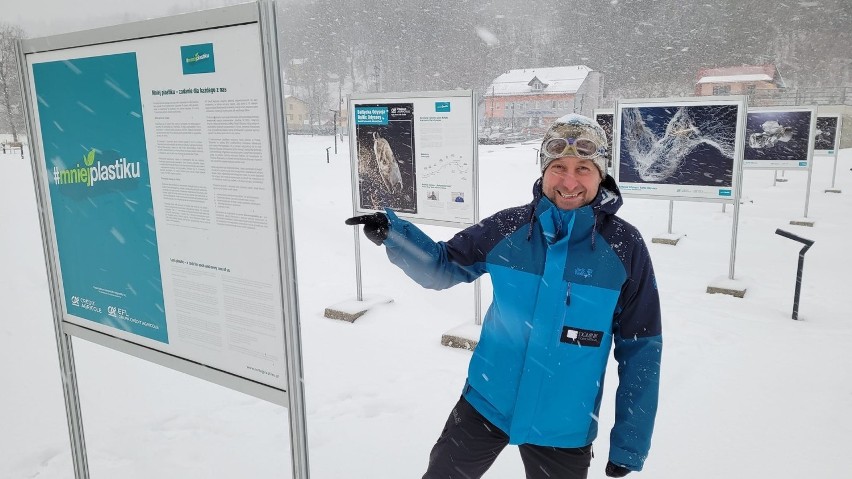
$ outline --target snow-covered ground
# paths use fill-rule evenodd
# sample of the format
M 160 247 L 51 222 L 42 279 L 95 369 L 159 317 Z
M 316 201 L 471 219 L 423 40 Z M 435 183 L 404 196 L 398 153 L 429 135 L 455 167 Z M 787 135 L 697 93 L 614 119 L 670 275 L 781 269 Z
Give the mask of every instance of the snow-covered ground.
M 852 229 L 852 150 L 841 150 L 836 183 L 842 194 L 823 193 L 831 182 L 832 158 L 816 157 L 808 217 L 817 220 L 814 228 L 788 225 L 803 216 L 807 173 L 786 171 L 787 182 L 773 186 L 773 171 L 746 170 L 736 256 L 736 278 L 749 287 L 744 299 L 705 293 L 708 283 L 728 275 L 733 206 L 679 201 L 675 204 L 673 230 L 686 236 L 677 246 L 650 244 L 651 237 L 667 232 L 669 202 L 628 198 L 620 215 L 639 227 L 650 246 L 662 299 L 665 340 L 661 400 L 653 446 L 644 471 L 631 477 L 674 479 L 844 477 L 850 470 L 848 456 L 852 435 L 852 306 L 846 278 L 852 267 L 848 244 Z M 386 261 L 382 249 L 362 240 L 364 293 L 391 296 L 396 302 L 379 306 L 352 324 L 322 317 L 325 306 L 355 297 L 355 257 L 351 228 L 342 223 L 352 212 L 349 161 L 343 150 L 327 164 L 324 156 L 332 138 L 293 136 L 290 141 L 311 476 L 316 479 L 388 479 L 421 477 L 430 449 L 462 387 L 470 352 L 440 346 L 441 333 L 474 320 L 473 286 L 464 285 L 442 292 L 422 290 Z M 285 409 L 78 339 L 74 343 L 91 478 L 128 479 L 290 478 L 288 417 Z M 4 181 L 0 193 L 0 306 L 0 478 L 68 479 L 73 473 L 44 263 L 29 162 L 13 155 L 0 155 Z M 480 147 L 480 210 L 483 217 L 501 208 L 527 202 L 538 172 L 532 144 Z M 604 478 L 615 375 L 610 371 L 590 478 Z M 777 227 L 816 241 L 806 256 L 799 322 L 790 319 L 799 244 L 774 234 Z M 515 479 L 523 475 L 516 448 L 508 447 L 485 477 Z M 449 239 L 454 229 L 427 227 L 435 239 Z

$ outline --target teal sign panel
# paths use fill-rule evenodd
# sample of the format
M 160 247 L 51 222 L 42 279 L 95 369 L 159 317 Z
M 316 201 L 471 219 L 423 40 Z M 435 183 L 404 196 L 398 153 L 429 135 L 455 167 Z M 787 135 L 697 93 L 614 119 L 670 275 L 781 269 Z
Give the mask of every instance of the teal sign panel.
M 41 131 L 66 309 L 69 314 L 167 344 L 168 337 L 140 93 L 136 53 L 117 54 L 33 64 L 33 75 Z

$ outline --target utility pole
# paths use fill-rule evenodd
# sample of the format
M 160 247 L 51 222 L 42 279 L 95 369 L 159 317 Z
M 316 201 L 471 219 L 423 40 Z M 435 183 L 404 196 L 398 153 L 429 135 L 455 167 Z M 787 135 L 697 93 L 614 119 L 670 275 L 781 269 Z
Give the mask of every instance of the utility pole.
M 342 117 L 341 113 L 342 111 L 342 78 L 340 78 L 339 85 L 339 94 L 338 109 L 337 107 L 338 113 L 338 118 Z M 343 129 L 341 124 L 340 133 L 340 138 L 341 144 L 343 141 Z
M 375 92 L 378 92 L 380 88 L 380 69 L 378 64 L 374 65 L 375 86 Z
M 330 110 L 333 114 L 333 126 L 334 130 L 333 137 L 335 154 L 336 156 L 338 152 L 337 147 L 337 125 L 338 111 L 336 110 Z
M 489 130 L 493 129 L 494 110 L 495 106 L 496 97 L 495 96 L 495 87 L 492 83 L 491 107 L 491 112 L 489 120 Z

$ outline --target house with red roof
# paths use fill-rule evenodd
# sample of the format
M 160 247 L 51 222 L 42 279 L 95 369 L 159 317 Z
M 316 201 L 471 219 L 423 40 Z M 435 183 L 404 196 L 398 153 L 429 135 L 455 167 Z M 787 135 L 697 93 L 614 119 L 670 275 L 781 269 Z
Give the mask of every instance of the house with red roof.
M 720 95 L 750 95 L 759 90 L 777 90 L 785 88 L 784 82 L 778 69 L 772 64 L 753 66 L 749 65 L 714 68 L 703 68 L 698 71 L 695 87 L 695 95 L 699 96 Z

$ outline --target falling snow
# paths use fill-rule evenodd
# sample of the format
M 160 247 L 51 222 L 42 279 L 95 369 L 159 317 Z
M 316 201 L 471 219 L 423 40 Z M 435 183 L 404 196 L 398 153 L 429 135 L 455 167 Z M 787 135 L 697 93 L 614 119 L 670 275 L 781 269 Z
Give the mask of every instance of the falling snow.
M 723 214 L 718 204 L 678 202 L 673 227 L 688 236 L 676 246 L 649 244 L 661 293 L 666 344 L 661 372 L 662 394 L 652 448 L 645 470 L 635 477 L 708 479 L 732 475 L 746 479 L 798 479 L 802 477 L 842 477 L 847 471 L 847 431 L 852 430 L 852 384 L 841 379 L 852 375 L 847 345 L 852 339 L 852 325 L 846 318 L 845 272 L 852 270 L 845 239 L 852 234 L 847 218 L 852 212 L 852 150 L 841 150 L 836 182 L 844 194 L 822 193 L 831 181 L 832 157 L 815 158 L 810 210 L 817 222 L 814 228 L 790 226 L 788 221 L 801 213 L 807 175 L 788 172 L 786 183 L 773 186 L 772 171 L 749 170 L 744 173 L 744 188 L 751 201 L 741 205 L 736 276 L 751 287 L 743 299 L 704 293 L 707 283 L 728 271 L 732 208 Z M 342 223 L 352 212 L 350 193 L 315 200 L 318 177 L 327 191 L 350 191 L 351 173 L 344 152 L 324 163 L 329 137 L 301 136 L 290 140 L 291 168 L 308 433 L 312 476 L 317 479 L 420 477 L 428 460 L 428 454 L 463 386 L 470 352 L 440 346 L 440 334 L 473 320 L 472 285 L 462 285 L 440 292 L 422 290 L 389 264 L 382 248 L 361 242 L 365 294 L 388 294 L 395 302 L 376 307 L 353 324 L 322 318 L 322 310 L 333 302 L 355 297 L 352 231 Z M 276 477 L 289 474 L 287 409 L 76 339 L 74 353 L 82 400 L 90 468 L 106 477 L 147 478 Z M 73 474 L 38 219 L 28 161 L 0 155 L 8 181 L 0 194 L 0 218 L 14 229 L 4 229 L 0 297 L 6 317 L 23 320 L 0 322 L 0 360 L 4 390 L 0 406 L 6 412 L 0 437 L 0 477 L 64 479 Z M 483 147 L 480 151 L 480 209 L 483 214 L 530 202 L 530 184 L 541 174 L 530 158 L 537 143 Z M 668 202 L 627 197 L 620 214 L 648 237 L 666 230 Z M 612 362 L 606 377 L 590 479 L 602 478 L 613 417 L 612 402 L 618 375 Z M 806 256 L 799 322 L 790 319 L 799 245 L 771 233 L 780 226 L 817 241 Z M 522 464 L 514 447 L 509 447 L 485 477 L 511 479 L 522 476 Z M 442 227 L 425 228 L 434 238 L 448 238 L 456 231 Z M 748 438 L 754 447 L 728 447 L 731 437 Z M 490 282 L 483 281 L 483 304 L 490 302 Z M 707 457 L 724 449 L 725 461 L 706 461 Z

